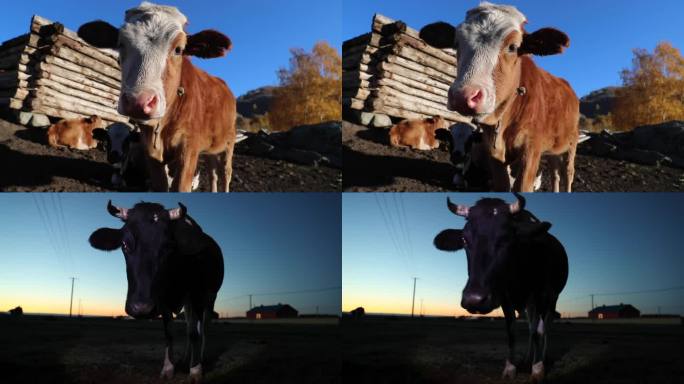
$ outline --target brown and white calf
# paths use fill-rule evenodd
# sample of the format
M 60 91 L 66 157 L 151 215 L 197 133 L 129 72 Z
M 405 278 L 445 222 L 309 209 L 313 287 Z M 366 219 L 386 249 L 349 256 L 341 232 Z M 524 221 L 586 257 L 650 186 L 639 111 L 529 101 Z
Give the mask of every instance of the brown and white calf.
M 50 126 L 47 132 L 48 142 L 51 147 L 68 147 L 73 149 L 86 150 L 97 147 L 97 142 L 93 137 L 93 130 L 101 126 L 103 122 L 99 116 L 94 115 L 86 118 L 64 119 Z
M 197 166 L 200 153 L 208 153 L 208 164 L 211 171 L 211 190 L 218 191 L 219 176 L 222 180 L 221 190 L 228 192 L 232 173 L 232 160 L 236 134 L 236 99 L 224 81 L 207 73 L 193 65 L 188 57 L 213 58 L 224 56 L 233 44 L 228 37 L 214 30 L 206 30 L 193 34 L 186 33 L 187 18 L 176 8 L 143 2 L 140 6 L 127 10 L 123 26 L 119 29 L 103 21 L 96 21 L 85 24 L 79 28 L 78 35 L 94 46 L 118 50 L 122 76 L 118 112 L 141 122 L 142 141 L 145 145 L 152 188 L 158 191 L 190 191 Z M 173 181 L 169 186 L 168 175 Z
M 426 150 L 434 149 L 439 147 L 439 142 L 434 134 L 437 129 L 447 129 L 448 126 L 445 120 L 440 116 L 436 116 L 431 118 L 419 119 L 413 119 L 405 120 L 391 127 L 389 134 L 390 144 L 395 147 L 406 146 L 413 148 L 413 149 Z
M 514 7 L 483 2 L 477 7 L 468 11 L 464 22 L 456 27 L 444 22 L 433 23 L 423 28 L 419 34 L 428 44 L 440 48 L 457 48 L 457 76 L 448 93 L 448 109 L 473 118 L 473 122 L 482 128 L 484 144 L 489 148 L 489 164 L 495 190 L 532 191 L 542 155 L 548 155 L 554 178 L 553 191 L 559 191 L 561 178 L 566 191 L 570 192 L 574 175 L 574 162 L 579 132 L 579 101 L 567 81 L 552 75 L 536 66 L 530 55 L 551 55 L 560 53 L 569 46 L 569 38 L 564 32 L 551 28 L 544 28 L 529 34 L 523 29 L 527 18 Z M 516 181 L 511 185 L 507 171 L 508 167 L 514 171 L 510 176 Z

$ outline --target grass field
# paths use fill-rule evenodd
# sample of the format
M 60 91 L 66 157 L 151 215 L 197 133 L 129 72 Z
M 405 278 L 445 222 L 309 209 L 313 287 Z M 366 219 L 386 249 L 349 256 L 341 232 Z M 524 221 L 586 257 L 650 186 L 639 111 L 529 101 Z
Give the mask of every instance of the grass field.
M 361 319 L 344 318 L 341 322 L 343 361 L 343 383 L 511 383 L 500 379 L 507 351 L 506 337 L 503 320 L 460 321 L 453 319 L 367 318 Z M 550 336 L 550 349 L 546 370 L 549 383 L 684 383 L 684 325 L 623 325 L 566 323 L 562 321 L 553 324 Z M 524 321 L 517 321 L 517 337 L 519 341 L 517 353 L 521 359 L 527 349 L 527 329 Z M 518 367 L 518 375 L 513 383 L 524 383 L 529 379 L 530 364 Z
M 19 319 L 3 315 L 0 319 L 0 383 L 162 383 L 159 377 L 164 355 L 164 340 L 161 320 L 140 321 L 104 319 L 77 319 L 24 316 Z M 212 323 L 208 336 L 204 365 L 205 383 L 340 383 L 340 371 L 339 328 L 335 322 L 326 321 L 317 323 L 310 321 L 305 324 L 286 324 Z M 183 323 L 177 321 L 174 325 L 176 360 L 182 357 L 185 343 Z M 170 383 L 182 383 L 187 378 L 187 364 L 177 366 L 176 375 Z

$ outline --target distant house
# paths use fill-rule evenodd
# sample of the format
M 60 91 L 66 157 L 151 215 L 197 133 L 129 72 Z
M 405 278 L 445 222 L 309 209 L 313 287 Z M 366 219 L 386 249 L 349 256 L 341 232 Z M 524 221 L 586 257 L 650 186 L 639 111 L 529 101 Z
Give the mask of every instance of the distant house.
M 604 305 L 599 307 L 597 307 L 590 311 L 588 313 L 589 318 L 596 319 L 603 319 L 626 318 L 635 318 L 640 317 L 640 311 L 630 304 L 626 304 L 620 303 L 619 305 L 615 305 L 609 306 Z
M 357 318 L 361 318 L 365 316 L 365 309 L 362 307 L 357 307 L 357 308 L 351 311 L 350 313 L 352 317 Z
M 288 304 L 284 304 L 278 303 L 277 305 L 263 306 L 255 307 L 246 312 L 247 319 L 262 319 L 285 318 L 294 318 L 298 317 L 298 311 Z
M 19 316 L 23 315 L 23 310 L 21 306 L 18 306 L 14 308 L 10 310 L 9 309 L 9 314 L 13 316 Z

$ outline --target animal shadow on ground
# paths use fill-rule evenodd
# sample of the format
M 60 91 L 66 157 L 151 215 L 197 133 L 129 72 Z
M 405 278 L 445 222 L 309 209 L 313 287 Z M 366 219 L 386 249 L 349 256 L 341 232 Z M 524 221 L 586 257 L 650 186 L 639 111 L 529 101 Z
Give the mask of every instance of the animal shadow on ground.
M 388 146 L 390 145 L 389 138 L 389 129 L 368 129 L 366 130 L 358 131 L 356 134 L 357 137 L 364 140 L 373 142 L 379 144 Z
M 54 177 L 62 177 L 74 179 L 90 185 L 99 186 L 106 184 L 106 178 L 111 174 L 111 169 L 108 164 L 82 159 L 78 159 L 46 155 L 25 154 L 11 149 L 4 144 L 0 144 L 0 155 L 6 167 L 0 176 L 0 188 L 13 186 L 34 187 L 51 184 Z
M 343 157 L 345 166 L 343 172 L 343 188 L 352 187 L 376 187 L 393 184 L 396 177 L 403 177 L 413 179 L 440 188 L 452 188 L 449 183 L 454 173 L 453 167 L 449 164 L 423 159 L 416 159 L 393 156 L 371 155 L 353 150 L 348 145 L 343 145 Z

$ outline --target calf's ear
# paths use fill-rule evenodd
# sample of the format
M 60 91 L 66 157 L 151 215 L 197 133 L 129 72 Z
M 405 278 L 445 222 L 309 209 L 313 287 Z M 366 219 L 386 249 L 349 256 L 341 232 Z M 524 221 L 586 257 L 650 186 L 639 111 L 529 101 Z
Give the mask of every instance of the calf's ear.
M 522 43 L 518 51 L 519 55 L 526 54 L 531 54 L 540 56 L 553 55 L 562 53 L 564 49 L 569 47 L 569 37 L 562 31 L 552 28 L 542 28 L 530 34 L 524 34 Z
M 123 233 L 120 229 L 106 228 L 99 228 L 90 235 L 89 240 L 90 245 L 95 248 L 106 251 L 112 251 L 120 247 L 122 242 Z
M 436 22 L 423 27 L 420 31 L 419 37 L 433 47 L 442 49 L 447 48 L 456 48 L 456 28 L 450 24 L 445 22 Z
M 462 230 L 454 229 L 446 229 L 439 233 L 435 238 L 433 242 L 436 248 L 445 251 L 457 251 L 463 248 L 464 243 L 463 240 Z
M 104 21 L 98 20 L 84 24 L 79 28 L 77 33 L 79 37 L 95 47 L 101 48 L 116 49 L 118 45 L 119 29 Z
M 106 142 L 108 139 L 108 134 L 106 130 L 102 128 L 96 128 L 92 130 L 93 138 L 98 141 L 102 142 Z
M 224 56 L 232 47 L 232 42 L 228 37 L 220 32 L 213 30 L 205 30 L 192 35 L 188 35 L 187 39 L 187 43 L 184 51 L 184 55 L 194 56 L 202 58 L 215 58 Z

